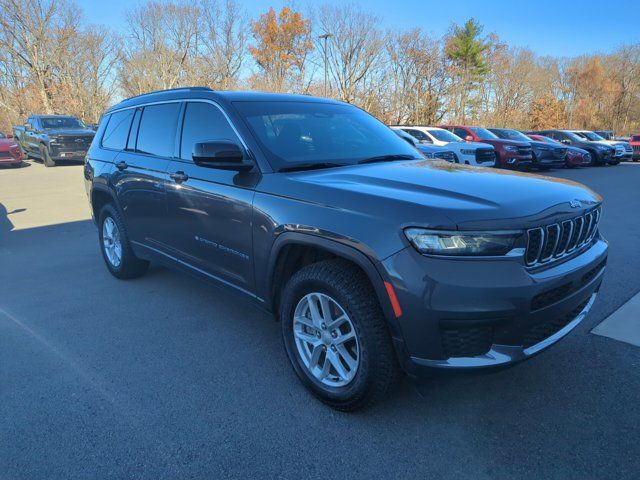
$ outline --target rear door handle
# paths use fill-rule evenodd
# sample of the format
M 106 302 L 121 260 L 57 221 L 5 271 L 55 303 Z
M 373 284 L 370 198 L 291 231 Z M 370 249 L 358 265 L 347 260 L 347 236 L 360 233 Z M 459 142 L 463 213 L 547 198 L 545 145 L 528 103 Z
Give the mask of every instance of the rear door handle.
M 128 168 L 128 164 L 124 161 L 117 162 L 115 166 L 120 170 L 124 170 Z
M 176 183 L 180 184 L 187 181 L 189 176 L 182 171 L 178 171 L 170 174 L 170 178 L 172 178 Z

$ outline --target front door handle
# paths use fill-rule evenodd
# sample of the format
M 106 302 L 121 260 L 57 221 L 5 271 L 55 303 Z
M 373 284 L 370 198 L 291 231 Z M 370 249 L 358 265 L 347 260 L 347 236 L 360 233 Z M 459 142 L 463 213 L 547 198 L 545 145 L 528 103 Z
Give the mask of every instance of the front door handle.
M 170 174 L 170 178 L 172 178 L 176 183 L 180 184 L 187 181 L 189 176 L 182 171 L 178 171 Z
M 128 164 L 124 161 L 121 161 L 115 164 L 116 168 L 117 168 L 122 171 L 128 168 Z

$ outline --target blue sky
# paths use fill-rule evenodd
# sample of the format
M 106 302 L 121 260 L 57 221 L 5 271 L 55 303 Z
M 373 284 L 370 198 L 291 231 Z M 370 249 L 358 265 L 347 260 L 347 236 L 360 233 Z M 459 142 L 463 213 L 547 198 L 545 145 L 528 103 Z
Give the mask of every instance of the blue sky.
M 478 19 L 485 27 L 485 32 L 495 32 L 510 45 L 530 48 L 541 55 L 567 56 L 611 51 L 621 44 L 640 42 L 639 5 L 637 1 L 621 0 L 596 1 L 592 0 L 541 0 L 523 2 L 499 0 L 472 1 L 464 0 L 375 0 L 361 1 L 355 0 L 351 3 L 361 4 L 365 9 L 378 15 L 382 19 L 381 28 L 409 28 L 418 26 L 438 36 L 446 32 L 451 22 L 462 23 L 470 17 Z M 84 8 L 85 22 L 105 24 L 119 31 L 124 30 L 124 15 L 127 9 L 136 4 L 135 0 L 85 0 L 77 2 Z M 250 16 L 254 17 L 271 7 L 277 8 L 293 2 L 287 1 L 239 0 Z M 324 3 L 341 3 L 335 0 L 312 2 L 308 0 L 297 0 L 292 3 L 299 8 L 306 9 L 308 5 Z

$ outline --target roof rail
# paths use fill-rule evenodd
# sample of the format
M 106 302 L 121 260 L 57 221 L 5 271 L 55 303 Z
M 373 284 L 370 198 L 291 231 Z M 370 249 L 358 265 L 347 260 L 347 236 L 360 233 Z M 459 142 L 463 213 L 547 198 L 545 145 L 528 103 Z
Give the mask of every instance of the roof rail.
M 214 91 L 208 87 L 194 86 L 196 87 L 179 87 L 171 89 L 164 89 L 152 91 L 126 98 L 126 99 L 122 101 L 126 101 L 137 98 L 152 94 L 169 92 L 188 91 Z

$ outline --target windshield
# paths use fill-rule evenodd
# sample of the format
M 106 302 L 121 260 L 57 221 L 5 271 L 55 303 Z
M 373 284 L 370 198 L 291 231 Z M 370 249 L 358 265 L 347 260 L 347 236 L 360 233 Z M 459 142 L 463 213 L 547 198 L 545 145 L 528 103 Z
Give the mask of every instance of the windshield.
M 580 132 L 580 134 L 587 138 L 591 141 L 599 141 L 604 140 L 604 138 L 593 132 L 583 131 L 585 132 Z
M 75 128 L 86 128 L 84 124 L 79 119 L 72 117 L 41 117 L 40 122 L 43 129 Z
M 586 137 L 577 133 L 571 132 L 564 132 L 568 137 L 574 141 L 580 142 L 584 142 Z
M 439 141 L 452 142 L 465 142 L 460 137 L 447 130 L 429 129 L 429 133 Z
M 515 130 L 507 129 L 496 129 L 494 132 L 501 138 L 510 140 L 519 141 L 524 141 L 526 142 L 531 140 L 527 136 L 520 132 Z
M 484 140 L 494 139 L 498 139 L 499 137 L 495 135 L 495 134 L 484 128 L 476 127 L 471 127 L 471 130 L 480 138 Z
M 405 155 L 417 159 L 422 158 L 419 152 L 382 123 L 367 113 L 351 105 L 311 102 L 235 102 L 234 104 L 259 143 L 274 169 L 279 170 L 293 167 L 297 164 L 321 163 L 354 164 L 370 158 L 391 155 Z
M 558 141 L 545 136 L 532 136 L 534 137 L 530 137 L 534 140 L 540 141 L 551 144 L 557 144 L 562 145 L 560 141 L 559 143 Z

